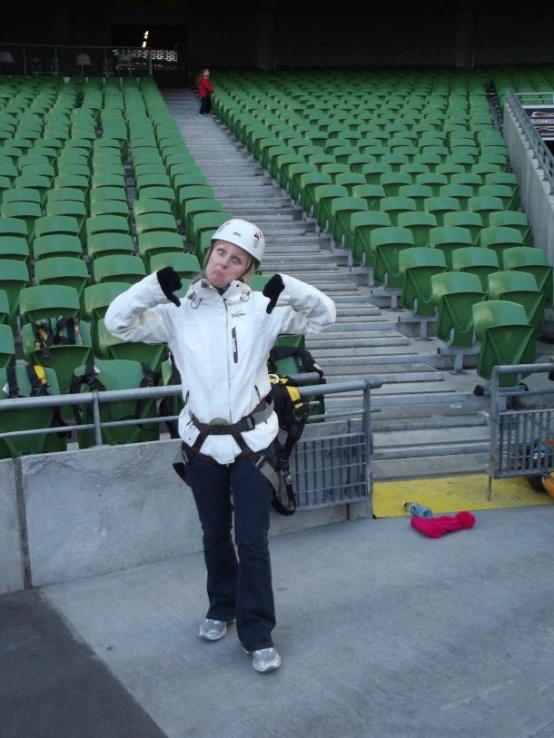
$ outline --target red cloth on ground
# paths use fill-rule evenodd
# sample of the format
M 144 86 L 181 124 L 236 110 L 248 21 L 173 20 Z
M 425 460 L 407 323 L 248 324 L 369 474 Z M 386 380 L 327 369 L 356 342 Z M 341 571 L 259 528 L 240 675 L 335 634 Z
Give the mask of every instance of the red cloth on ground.
M 428 537 L 437 538 L 441 537 L 447 533 L 454 532 L 464 529 L 469 529 L 473 527 L 476 521 L 474 515 L 468 511 L 461 511 L 452 516 L 438 516 L 426 519 L 418 517 L 411 517 L 411 526 Z

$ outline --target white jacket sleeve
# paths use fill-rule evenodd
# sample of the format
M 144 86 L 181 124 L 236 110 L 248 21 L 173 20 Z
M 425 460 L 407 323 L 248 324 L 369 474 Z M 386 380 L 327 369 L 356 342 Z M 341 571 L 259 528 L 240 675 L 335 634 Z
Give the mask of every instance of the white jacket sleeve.
M 323 327 L 332 324 L 336 321 L 336 306 L 332 299 L 316 288 L 302 281 L 287 275 L 281 274 L 285 286 L 277 301 L 276 307 L 270 315 L 277 323 L 278 333 L 296 333 L 300 334 L 320 332 Z
M 110 333 L 119 338 L 126 341 L 152 343 L 168 343 L 172 335 L 172 322 L 168 314 L 168 309 L 179 310 L 176 306 L 167 299 L 160 286 L 156 274 L 152 273 L 115 298 L 110 305 L 105 316 L 105 326 Z

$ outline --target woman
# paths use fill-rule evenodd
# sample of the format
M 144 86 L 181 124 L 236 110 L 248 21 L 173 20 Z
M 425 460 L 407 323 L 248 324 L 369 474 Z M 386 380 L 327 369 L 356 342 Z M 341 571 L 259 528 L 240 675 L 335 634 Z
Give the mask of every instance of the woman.
M 317 332 L 337 318 L 334 302 L 317 289 L 287 275 L 274 274 L 262 292 L 254 292 L 243 280 L 258 269 L 265 250 L 265 238 L 256 225 L 237 218 L 225 222 L 213 235 L 203 276 L 194 281 L 182 302 L 173 293 L 182 287 L 177 273 L 169 266 L 147 277 L 113 300 L 104 319 L 109 331 L 123 340 L 167 343 L 181 376 L 185 406 L 179 417 L 179 434 L 182 440 L 182 471 L 192 490 L 202 527 L 209 607 L 199 631 L 200 638 L 213 642 L 225 636 L 229 623 L 236 621 L 238 636 L 256 671 L 265 672 L 278 668 L 282 662 L 270 635 L 276 624 L 268 543 L 272 489 L 270 482 L 274 440 L 278 432 L 278 420 L 271 403 L 267 356 L 279 334 Z M 233 515 L 238 561 L 231 536 Z
M 200 108 L 199 115 L 207 115 L 211 113 L 211 96 L 215 91 L 210 80 L 210 70 L 206 68 L 202 70 L 202 71 L 198 79 L 198 92 L 200 99 Z

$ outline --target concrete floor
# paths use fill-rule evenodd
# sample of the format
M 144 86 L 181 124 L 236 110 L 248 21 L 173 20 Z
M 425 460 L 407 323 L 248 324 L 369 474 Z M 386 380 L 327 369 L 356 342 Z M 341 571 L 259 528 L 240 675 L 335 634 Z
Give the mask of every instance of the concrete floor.
M 255 674 L 232 629 L 223 641 L 209 645 L 197 639 L 197 628 L 206 608 L 204 560 L 199 553 L 117 573 L 0 598 L 0 735 L 4 738 L 220 738 L 286 737 L 291 738 L 468 738 L 551 738 L 554 734 L 554 588 L 552 575 L 554 506 L 476 512 L 476 528 L 432 540 L 412 530 L 406 518 L 348 522 L 276 537 L 271 540 L 278 623 L 273 636 L 284 660 L 281 670 L 268 675 Z

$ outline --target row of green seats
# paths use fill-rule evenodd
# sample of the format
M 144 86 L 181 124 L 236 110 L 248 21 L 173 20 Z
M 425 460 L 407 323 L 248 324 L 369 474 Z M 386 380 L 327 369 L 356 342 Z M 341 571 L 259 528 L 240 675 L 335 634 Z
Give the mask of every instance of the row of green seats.
M 473 286 L 470 292 L 481 295 L 480 299 L 506 299 L 522 304 L 526 311 L 528 322 L 535 327 L 537 339 L 544 333 L 546 296 L 533 273 L 522 269 L 512 270 L 501 270 L 498 265 L 485 267 L 477 262 L 471 262 L 472 250 L 461 249 L 455 265 L 460 268 L 449 272 L 443 255 L 435 250 L 417 247 L 401 251 L 399 255 L 400 304 L 415 316 L 422 317 L 434 316 L 439 306 L 437 296 L 442 294 L 437 288 L 437 283 L 442 285 L 441 278 L 444 274 L 469 275 L 468 277 L 448 277 L 448 283 L 460 287 L 471 280 Z M 551 280 L 552 268 L 547 274 Z M 463 301 L 460 293 L 457 298 Z

